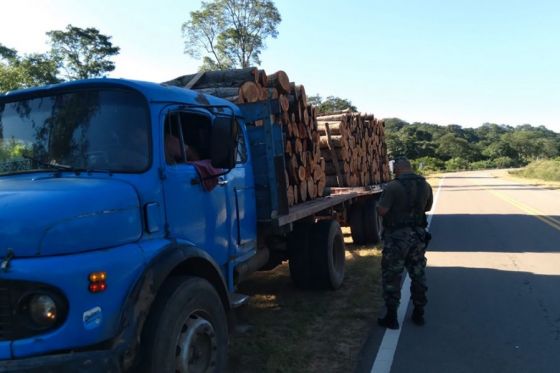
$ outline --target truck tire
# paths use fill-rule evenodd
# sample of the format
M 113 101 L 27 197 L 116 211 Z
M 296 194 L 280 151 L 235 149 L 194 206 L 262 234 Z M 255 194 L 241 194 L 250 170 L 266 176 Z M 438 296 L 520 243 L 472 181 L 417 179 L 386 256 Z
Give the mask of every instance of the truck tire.
M 354 245 L 362 245 L 366 244 L 366 236 L 364 220 L 364 205 L 360 203 L 357 203 L 352 205 L 349 211 L 349 215 L 348 219 L 351 230 L 351 234 Z
M 315 288 L 336 290 L 341 286 L 344 279 L 345 269 L 345 248 L 343 235 L 339 223 L 334 220 L 322 220 L 314 223 L 311 235 L 311 244 L 313 284 Z
M 375 200 L 368 200 L 363 206 L 363 228 L 365 244 L 376 244 L 380 242 L 380 237 L 382 222 L 377 212 Z
M 164 283 L 154 302 L 153 308 L 147 320 L 142 334 L 141 347 L 141 370 L 152 373 L 186 372 L 221 372 L 225 370 L 227 356 L 228 336 L 226 313 L 218 294 L 212 285 L 203 278 L 183 276 L 171 278 Z
M 303 289 L 309 289 L 312 285 L 312 275 L 311 271 L 312 267 L 311 256 L 309 241 L 310 230 L 312 225 L 304 223 L 294 225 L 294 229 L 288 238 L 289 258 L 289 264 L 290 276 L 296 287 Z

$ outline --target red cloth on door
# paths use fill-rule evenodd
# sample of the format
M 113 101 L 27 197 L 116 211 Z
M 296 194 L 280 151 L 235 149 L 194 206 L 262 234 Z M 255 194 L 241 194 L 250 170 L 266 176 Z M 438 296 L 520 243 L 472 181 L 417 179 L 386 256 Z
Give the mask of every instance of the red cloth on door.
M 198 174 L 201 179 L 203 189 L 207 191 L 211 191 L 215 188 L 218 183 L 218 177 L 223 171 L 222 169 L 218 169 L 213 167 L 210 159 L 204 159 L 202 160 L 187 162 L 188 164 L 192 164 L 195 168 Z

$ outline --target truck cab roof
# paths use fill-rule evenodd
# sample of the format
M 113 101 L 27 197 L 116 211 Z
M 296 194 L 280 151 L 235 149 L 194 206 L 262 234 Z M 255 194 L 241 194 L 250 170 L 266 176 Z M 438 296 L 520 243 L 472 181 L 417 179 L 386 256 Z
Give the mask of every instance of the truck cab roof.
M 132 89 L 140 93 L 150 102 L 165 102 L 180 103 L 188 105 L 201 106 L 224 106 L 230 108 L 234 112 L 236 116 L 243 116 L 241 112 L 237 106 L 229 101 L 220 98 L 183 88 L 150 82 L 132 80 L 128 79 L 99 78 L 93 79 L 78 80 L 56 84 L 10 91 L 0 96 L 0 102 L 8 100 L 11 101 L 21 96 L 31 96 L 49 94 L 53 92 L 94 87 L 119 87 Z

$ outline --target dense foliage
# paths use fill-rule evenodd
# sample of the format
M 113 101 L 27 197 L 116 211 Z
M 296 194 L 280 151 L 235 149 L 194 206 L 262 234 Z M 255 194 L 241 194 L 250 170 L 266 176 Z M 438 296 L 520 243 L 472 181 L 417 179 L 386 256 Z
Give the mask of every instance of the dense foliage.
M 37 53 L 21 55 L 15 50 L 0 43 L 0 93 L 21 88 L 57 83 L 66 80 L 91 78 L 104 76 L 106 72 L 113 71 L 116 65 L 109 59 L 119 53 L 119 47 L 112 46 L 111 37 L 101 34 L 96 28 L 88 28 L 84 29 L 68 25 L 65 30 L 54 30 L 46 33 L 51 48 L 49 52 L 41 54 Z
M 496 168 L 517 167 L 525 165 L 531 161 L 539 159 L 549 159 L 560 156 L 560 134 L 547 129 L 543 126 L 534 126 L 527 124 L 516 127 L 491 123 L 486 123 L 477 128 L 463 128 L 458 125 L 443 126 L 427 123 L 408 123 L 397 118 L 385 119 L 386 140 L 390 156 L 403 155 L 414 161 L 416 167 L 425 171 L 446 170 L 453 171 L 458 170 Z

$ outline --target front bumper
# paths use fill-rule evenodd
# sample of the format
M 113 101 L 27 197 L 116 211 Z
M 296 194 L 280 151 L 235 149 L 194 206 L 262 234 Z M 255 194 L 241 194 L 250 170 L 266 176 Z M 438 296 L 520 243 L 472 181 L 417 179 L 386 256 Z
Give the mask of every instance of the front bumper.
M 43 373 L 88 372 L 119 372 L 120 368 L 116 354 L 112 351 L 96 351 L 80 352 L 52 355 L 26 358 L 22 359 L 0 361 L 0 373 L 9 372 Z

